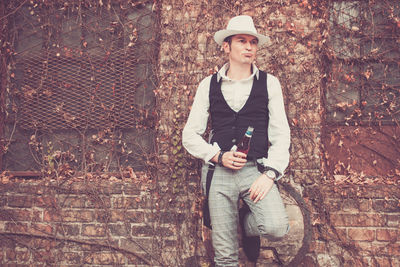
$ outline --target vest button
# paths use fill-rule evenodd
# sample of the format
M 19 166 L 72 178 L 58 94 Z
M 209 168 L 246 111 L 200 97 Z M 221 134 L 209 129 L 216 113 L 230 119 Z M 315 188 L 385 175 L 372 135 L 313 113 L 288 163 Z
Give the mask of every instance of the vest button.
M 234 126 L 232 126 L 232 130 L 235 130 L 237 128 Z
M 232 139 L 232 143 L 235 143 L 236 141 L 236 139 Z

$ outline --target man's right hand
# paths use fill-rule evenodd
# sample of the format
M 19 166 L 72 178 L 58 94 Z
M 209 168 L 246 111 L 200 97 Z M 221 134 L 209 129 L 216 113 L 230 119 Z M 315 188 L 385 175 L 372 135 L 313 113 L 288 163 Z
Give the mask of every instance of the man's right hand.
M 223 154 L 222 158 L 222 162 L 223 166 L 234 170 L 238 170 L 240 169 L 244 166 L 247 161 L 246 156 L 247 158 L 247 155 L 241 152 L 233 151 L 228 151 Z M 213 162 L 218 163 L 218 157 L 221 152 L 220 150 L 212 159 Z

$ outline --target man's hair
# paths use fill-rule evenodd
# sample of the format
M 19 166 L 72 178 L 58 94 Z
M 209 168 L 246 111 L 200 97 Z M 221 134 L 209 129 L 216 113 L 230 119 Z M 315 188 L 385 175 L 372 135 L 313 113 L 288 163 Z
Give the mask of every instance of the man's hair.
M 230 46 L 231 44 L 233 35 L 226 37 L 223 41 L 223 42 L 227 42 Z

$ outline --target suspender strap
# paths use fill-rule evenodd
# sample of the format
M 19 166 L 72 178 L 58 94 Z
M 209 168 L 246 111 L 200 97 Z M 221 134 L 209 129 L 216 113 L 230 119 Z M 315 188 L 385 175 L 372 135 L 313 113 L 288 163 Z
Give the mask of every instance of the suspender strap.
M 208 169 L 207 175 L 206 178 L 206 197 L 208 200 L 210 188 L 213 175 L 215 168 L 215 166 L 211 166 L 211 164 Z
M 211 183 L 215 168 L 215 166 L 211 165 L 209 165 L 209 166 L 206 178 L 206 197 L 203 204 L 203 224 L 207 227 L 211 229 L 212 229 L 211 225 L 211 221 L 209 209 L 209 193 L 211 185 Z

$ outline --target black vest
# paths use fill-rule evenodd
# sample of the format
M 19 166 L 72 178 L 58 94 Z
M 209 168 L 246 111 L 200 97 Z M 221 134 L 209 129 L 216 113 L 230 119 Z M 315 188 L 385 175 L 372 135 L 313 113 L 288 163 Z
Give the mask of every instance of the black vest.
M 267 131 L 269 118 L 268 103 L 268 93 L 266 84 L 267 74 L 259 70 L 259 80 L 254 76 L 252 88 L 248 99 L 240 111 L 236 112 L 230 108 L 222 94 L 221 87 L 222 78 L 217 83 L 217 74 L 214 74 L 211 79 L 209 95 L 212 133 L 211 143 L 217 142 L 221 150 L 228 151 L 231 147 L 239 142 L 244 135 L 248 126 L 253 126 L 254 130 L 249 150 L 248 157 L 254 159 L 268 156 L 268 148 L 269 144 Z

